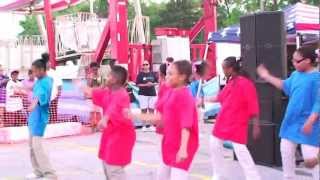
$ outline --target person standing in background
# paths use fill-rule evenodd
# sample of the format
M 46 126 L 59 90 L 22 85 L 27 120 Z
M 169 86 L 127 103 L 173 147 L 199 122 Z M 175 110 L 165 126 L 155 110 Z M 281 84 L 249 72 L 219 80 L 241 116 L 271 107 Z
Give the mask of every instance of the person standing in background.
M 0 66 L 0 88 L 5 88 L 8 81 L 9 81 L 9 77 L 4 74 L 4 70 L 1 64 Z
M 89 66 L 89 70 L 87 80 L 87 85 L 90 87 L 100 87 L 101 83 L 102 85 L 102 80 L 99 73 L 100 65 L 96 62 L 91 62 Z
M 89 70 L 87 76 L 87 86 L 91 88 L 101 88 L 101 86 L 105 86 L 105 84 L 103 82 L 103 77 L 101 77 L 100 70 L 100 65 L 96 62 L 91 62 L 89 66 Z M 90 121 L 92 129 L 94 132 L 98 131 L 98 124 L 101 119 L 102 116 L 101 113 L 102 112 L 100 107 L 92 103 L 92 100 L 90 96 L 87 102 L 91 104 Z M 108 70 L 105 72 L 107 76 L 109 70 Z M 108 76 L 104 77 L 106 78 Z
M 32 71 L 33 70 L 29 70 L 28 73 L 28 78 L 24 80 L 23 81 L 22 83 L 24 88 L 27 92 L 28 96 L 28 102 L 31 102 L 32 98 L 32 93 L 33 87 L 36 81 L 36 80 Z
M 166 60 L 167 69 L 174 61 L 174 58 L 170 57 L 167 57 Z
M 4 117 L 5 106 L 6 96 L 6 85 L 9 79 L 4 73 L 4 70 L 1 64 L 0 67 L 0 127 L 4 126 L 3 125 Z
M 19 72 L 20 71 L 15 70 L 11 72 L 11 78 L 8 82 L 6 88 L 6 111 L 12 112 L 20 110 L 22 110 L 22 99 L 19 97 L 15 97 L 19 90 L 21 90 L 23 87 L 22 83 L 18 80 Z
M 4 122 L 11 126 L 18 126 L 23 124 L 19 124 L 19 120 L 23 119 L 25 115 L 25 112 L 23 112 L 23 100 L 21 96 L 20 95 L 24 94 L 24 91 L 22 91 L 23 87 L 22 83 L 18 80 L 19 72 L 20 71 L 15 70 L 11 72 L 11 78 L 8 82 L 6 88 L 6 101 L 5 105 L 6 113 L 6 118 L 8 122 Z
M 142 113 L 148 113 L 152 114 L 154 113 L 156 98 L 156 91 L 155 87 L 158 83 L 158 79 L 155 73 L 150 71 L 150 65 L 148 61 L 144 61 L 143 64 L 142 70 L 138 75 L 136 81 L 136 83 L 139 88 L 139 100 L 140 106 Z M 142 128 L 143 131 L 155 131 L 155 127 L 147 124 L 145 124 Z

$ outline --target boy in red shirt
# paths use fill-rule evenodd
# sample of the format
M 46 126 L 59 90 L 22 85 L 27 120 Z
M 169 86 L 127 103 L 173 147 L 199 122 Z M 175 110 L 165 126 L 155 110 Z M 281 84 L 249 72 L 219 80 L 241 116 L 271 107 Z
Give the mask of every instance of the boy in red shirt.
M 198 119 L 196 105 L 195 101 L 187 86 L 190 77 L 192 73 L 192 65 L 187 61 L 175 61 L 169 68 L 167 76 L 167 88 L 163 89 L 157 103 L 157 111 L 160 113 L 155 115 L 149 114 L 130 114 L 138 119 L 149 121 L 158 122 L 160 121 L 163 125 L 162 134 L 163 134 L 162 145 L 162 154 L 163 164 L 160 169 L 157 179 L 160 180 L 188 180 L 188 171 L 199 145 L 198 128 Z
M 125 86 L 127 79 L 127 70 L 120 66 L 114 66 L 108 76 L 107 74 L 106 80 L 107 88 L 95 88 L 97 89 L 84 88 L 85 95 L 92 97 L 93 102 L 94 104 L 103 108 L 103 118 L 98 125 L 103 128 L 100 145 L 99 153 L 99 157 L 103 162 L 103 166 L 106 179 L 111 180 L 122 180 L 126 179 L 124 168 L 127 165 L 131 162 L 133 148 L 136 137 L 135 130 L 131 119 L 126 117 L 122 112 L 130 107 L 130 99 Z

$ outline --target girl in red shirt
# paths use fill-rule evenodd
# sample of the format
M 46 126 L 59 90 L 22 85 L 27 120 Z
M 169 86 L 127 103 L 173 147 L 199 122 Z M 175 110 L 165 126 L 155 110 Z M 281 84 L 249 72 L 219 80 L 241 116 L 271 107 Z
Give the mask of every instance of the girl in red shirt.
M 126 179 L 124 167 L 131 163 L 132 156 L 132 152 L 136 137 L 135 130 L 131 119 L 119 112 L 122 112 L 130 107 L 130 99 L 125 86 L 127 79 L 127 70 L 120 66 L 113 66 L 110 74 L 106 78 L 107 88 L 94 88 L 96 89 L 84 88 L 84 90 L 86 95 L 92 97 L 93 103 L 103 109 L 103 117 L 98 126 L 99 126 L 103 129 L 100 144 L 99 153 L 99 157 L 103 162 L 103 166 L 106 178 L 112 180 L 122 180 Z
M 223 71 L 228 79 L 227 84 L 217 97 L 210 100 L 222 103 L 221 104 L 221 109 L 217 117 L 217 120 L 214 127 L 210 141 L 210 145 L 212 157 L 213 175 L 213 179 L 218 180 L 224 178 L 225 163 L 223 155 L 223 141 L 231 141 L 236 155 L 243 170 L 246 178 L 246 180 L 260 180 L 261 178 L 257 170 L 253 160 L 246 146 L 247 142 L 247 136 L 249 121 L 253 119 L 254 123 L 253 135 L 255 139 L 259 136 L 260 130 L 258 122 L 259 108 L 256 90 L 254 84 L 242 70 L 241 71 L 240 61 L 233 57 L 227 57 L 223 63 Z
M 196 104 L 194 99 L 187 86 L 189 80 L 192 73 L 192 65 L 187 61 L 176 61 L 169 67 L 166 79 L 168 87 L 163 89 L 157 103 L 157 110 L 159 113 L 155 115 L 147 114 L 139 114 L 131 115 L 138 119 L 147 120 L 155 122 L 161 122 L 163 127 L 162 132 L 163 136 L 162 143 L 162 154 L 163 164 L 160 169 L 157 179 L 160 180 L 188 180 L 188 171 L 198 147 L 199 142 L 198 133 L 198 122 Z

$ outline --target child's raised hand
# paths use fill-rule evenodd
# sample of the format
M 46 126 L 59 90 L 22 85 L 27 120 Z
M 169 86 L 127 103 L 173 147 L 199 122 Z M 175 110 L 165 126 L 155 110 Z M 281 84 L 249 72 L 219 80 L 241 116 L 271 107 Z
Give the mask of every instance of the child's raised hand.
M 268 70 L 265 66 L 265 65 L 262 64 L 258 66 L 257 71 L 258 75 L 263 79 L 265 79 L 269 77 L 270 75 L 270 74 Z
M 176 156 L 176 162 L 179 163 L 187 159 L 188 158 L 188 154 L 187 149 L 182 148 L 184 149 L 182 149 L 180 148 Z

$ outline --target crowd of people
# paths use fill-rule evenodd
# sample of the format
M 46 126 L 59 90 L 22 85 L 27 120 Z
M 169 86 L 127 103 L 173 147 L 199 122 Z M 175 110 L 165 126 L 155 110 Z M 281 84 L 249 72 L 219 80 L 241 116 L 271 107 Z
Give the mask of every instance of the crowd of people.
M 241 60 L 234 57 L 229 57 L 224 60 L 222 65 L 224 73 L 227 78 L 227 85 L 214 97 L 205 97 L 202 87 L 208 72 L 208 65 L 203 61 L 192 62 L 185 60 L 174 61 L 173 58 L 167 58 L 167 62 L 159 66 L 159 75 L 151 71 L 151 65 L 148 61 L 144 61 L 140 72 L 137 77 L 136 84 L 139 88 L 139 102 L 142 113 L 135 113 L 130 110 L 130 96 L 127 89 L 128 71 L 121 66 L 112 64 L 103 78 L 99 79 L 98 74 L 99 65 L 95 63 L 90 65 L 92 72 L 86 85 L 79 81 L 75 81 L 75 85 L 80 88 L 95 106 L 102 108 L 101 120 L 97 124 L 97 128 L 102 129 L 99 153 L 106 179 L 111 180 L 126 180 L 125 167 L 131 163 L 133 149 L 136 139 L 136 132 L 132 119 L 138 119 L 144 122 L 143 131 L 155 129 L 161 138 L 161 153 L 162 161 L 156 179 L 161 180 L 187 180 L 190 167 L 199 147 L 199 129 L 198 124 L 201 119 L 201 109 L 206 101 L 221 103 L 221 108 L 210 136 L 210 150 L 213 174 L 212 179 L 217 180 L 226 179 L 227 173 L 226 162 L 223 155 L 223 144 L 225 140 L 232 143 L 235 154 L 243 170 L 247 180 L 261 180 L 261 176 L 247 147 L 249 122 L 253 122 L 253 139 L 258 139 L 260 135 L 259 113 L 260 113 L 258 96 L 254 82 L 241 66 Z M 292 60 L 295 70 L 285 81 L 274 76 L 261 64 L 257 69 L 257 73 L 262 79 L 281 90 L 290 98 L 280 131 L 282 160 L 283 164 L 283 180 L 295 180 L 295 153 L 297 145 L 301 145 L 306 167 L 312 169 L 312 179 L 319 180 L 319 161 L 317 157 L 320 143 L 320 123 L 319 119 L 320 107 L 320 72 L 316 68 L 316 63 L 317 54 L 310 48 L 303 47 L 296 50 Z M 56 79 L 49 77 L 48 54 L 34 62 L 28 79 L 21 83 L 17 81 L 17 71 L 11 72 L 11 79 L 0 74 L 0 85 L 6 84 L 9 101 L 20 103 L 20 100 L 11 95 L 24 93 L 30 96 L 28 123 L 30 134 L 31 161 L 34 172 L 27 178 L 41 178 L 56 179 L 57 177 L 42 146 L 42 140 L 50 114 L 49 107 L 57 93 L 59 85 Z M 10 108 L 19 108 L 17 105 Z M 6 107 L 10 107 L 10 102 Z

